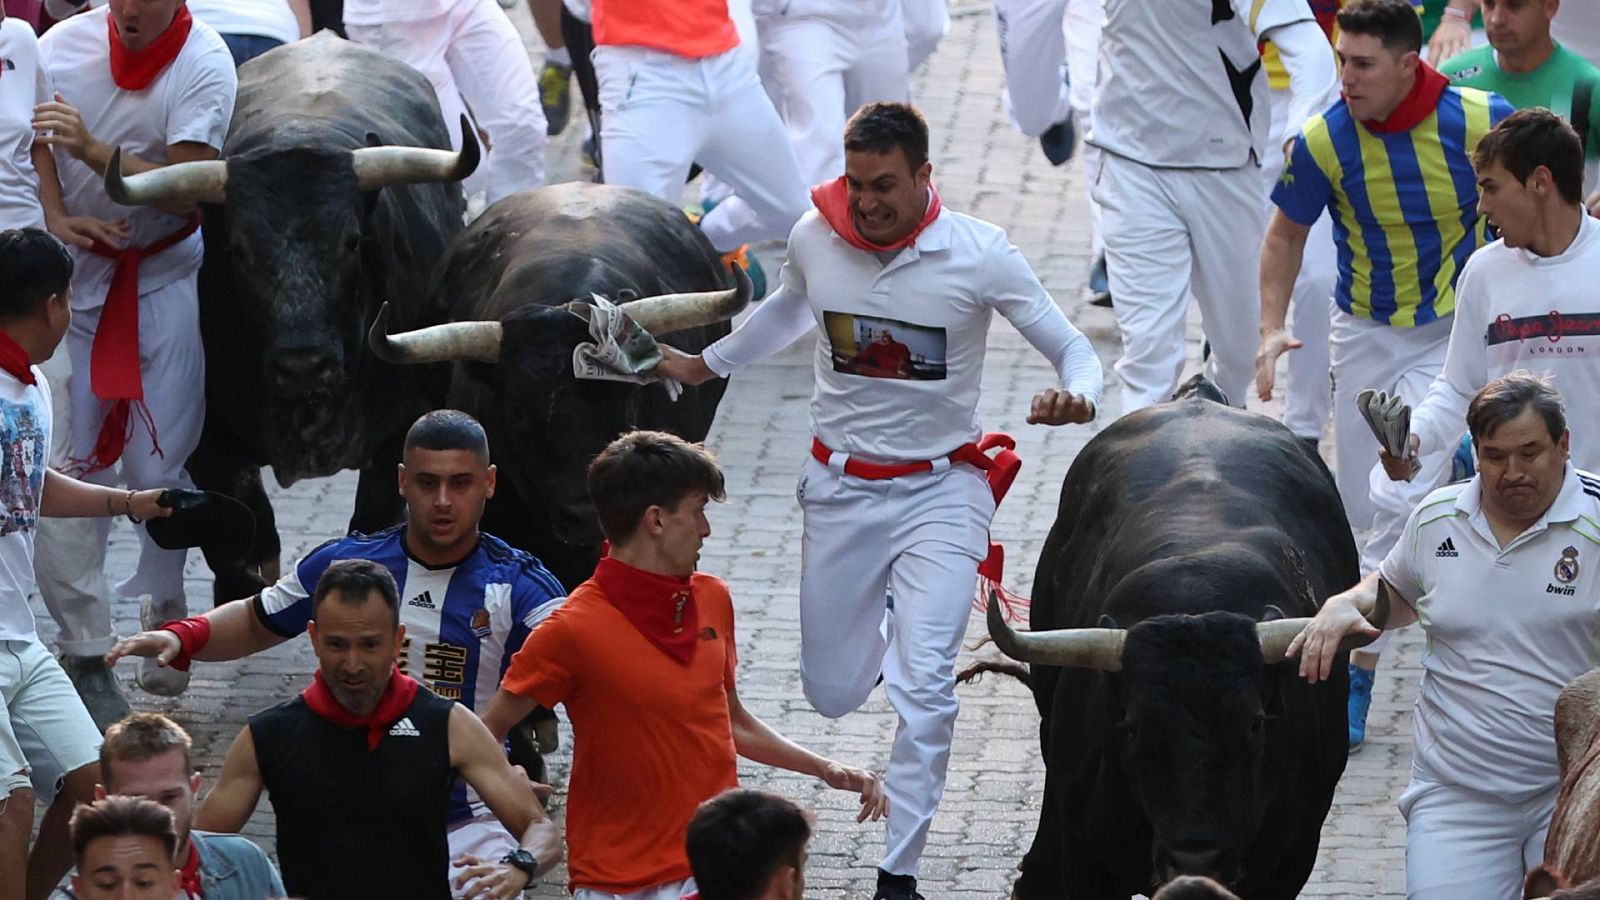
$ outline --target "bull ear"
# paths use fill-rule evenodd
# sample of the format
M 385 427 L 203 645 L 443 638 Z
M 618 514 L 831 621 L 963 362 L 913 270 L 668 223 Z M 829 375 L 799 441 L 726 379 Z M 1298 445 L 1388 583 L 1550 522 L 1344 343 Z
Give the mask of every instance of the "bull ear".
M 376 147 L 383 146 L 383 142 L 380 136 L 376 132 L 368 131 L 365 136 L 366 143 L 368 147 Z
M 1108 614 L 1103 614 L 1098 621 L 1096 627 L 1104 629 L 1119 629 L 1120 627 L 1114 618 Z
M 1270 604 L 1266 606 L 1260 621 L 1265 622 L 1269 622 L 1279 620 L 1285 618 L 1284 612 L 1276 605 Z

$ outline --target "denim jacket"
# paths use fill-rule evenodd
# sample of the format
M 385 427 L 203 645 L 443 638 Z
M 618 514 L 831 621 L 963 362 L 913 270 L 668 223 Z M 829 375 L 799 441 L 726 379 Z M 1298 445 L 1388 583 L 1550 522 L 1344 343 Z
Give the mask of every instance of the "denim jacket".
M 285 897 L 285 892 L 279 874 L 264 852 L 250 840 L 238 835 L 193 831 L 190 838 L 199 853 L 202 893 L 205 900 L 266 900 Z M 49 900 L 76 900 L 76 895 L 71 889 L 70 874 L 50 896 Z

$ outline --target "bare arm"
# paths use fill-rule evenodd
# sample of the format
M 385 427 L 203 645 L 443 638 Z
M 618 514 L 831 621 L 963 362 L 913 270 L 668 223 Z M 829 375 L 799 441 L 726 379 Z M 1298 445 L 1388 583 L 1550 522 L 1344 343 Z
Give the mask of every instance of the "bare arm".
M 1311 682 L 1328 679 L 1334 661 L 1341 649 L 1350 649 L 1350 644 L 1364 646 L 1384 630 L 1401 628 L 1418 620 L 1415 611 L 1377 572 L 1373 572 L 1350 589 L 1328 598 L 1311 622 L 1291 643 L 1286 652 L 1287 657 L 1300 656 L 1300 674 Z
M 452 764 L 512 835 L 520 835 L 520 845 L 538 860 L 541 871 L 548 871 L 562 856 L 562 839 L 558 828 L 545 814 L 526 776 L 510 765 L 500 744 L 480 720 L 467 708 L 458 704 L 451 710 L 449 742 Z M 474 860 L 472 866 L 457 879 L 462 884 L 482 882 L 474 887 L 497 900 L 512 900 L 528 883 L 521 871 L 499 860 Z
M 84 121 L 79 110 L 58 93 L 53 101 L 35 106 L 32 127 L 41 134 L 36 140 L 36 144 L 59 146 L 71 156 L 89 166 L 96 175 L 103 177 L 115 148 L 93 135 Z M 178 163 L 218 159 L 220 151 L 203 143 L 186 141 L 167 145 L 165 161 L 155 163 L 124 152 L 121 158 L 121 167 L 123 175 L 131 175 Z M 158 208 L 175 215 L 189 215 L 198 207 L 193 201 L 179 204 L 154 204 Z
M 312 16 L 308 0 L 288 0 L 288 4 L 294 14 L 298 27 L 301 39 L 309 36 L 312 32 Z
M 1446 9 L 1456 11 L 1459 15 L 1443 12 L 1427 47 L 1427 58 L 1435 67 L 1440 66 L 1450 58 L 1469 49 L 1471 37 L 1471 21 L 1479 7 L 1479 0 L 1450 0 Z
M 54 156 L 47 145 L 37 142 L 32 147 L 30 153 L 38 178 L 38 194 L 48 230 L 63 242 L 88 250 L 97 241 L 113 246 L 120 246 L 129 234 L 126 223 L 109 221 L 87 216 L 71 216 L 65 207 Z
M 848 767 L 818 755 L 794 743 L 776 731 L 745 708 L 734 690 L 728 692 L 729 715 L 736 750 L 740 756 L 755 762 L 816 777 L 836 789 L 859 792 L 862 804 L 857 821 L 880 818 L 887 810 L 887 799 L 880 781 L 875 774 L 866 770 Z
M 192 658 L 203 661 L 223 661 L 239 659 L 274 647 L 289 639 L 266 627 L 255 609 L 256 597 L 226 603 L 203 614 L 211 627 L 210 640 Z M 151 657 L 163 664 L 170 664 L 179 654 L 181 647 L 178 636 L 171 631 L 156 629 L 119 640 L 105 658 L 110 665 L 125 656 Z
M 512 728 L 529 714 L 538 705 L 535 700 L 501 689 L 492 699 L 481 715 L 484 724 L 495 740 L 504 741 Z
M 87 483 L 47 468 L 45 474 L 40 513 L 51 518 L 87 518 L 131 515 L 140 520 L 170 516 L 172 510 L 156 505 L 162 489 L 135 491 L 106 487 Z
M 193 828 L 220 833 L 238 833 L 253 813 L 263 789 L 263 785 L 251 730 L 247 725 L 238 735 L 228 751 L 218 781 L 201 805 L 194 818 Z
M 1264 237 L 1261 254 L 1260 271 L 1261 318 L 1260 327 L 1261 341 L 1256 362 L 1256 383 L 1259 399 L 1270 400 L 1275 378 L 1276 360 L 1282 353 L 1303 346 L 1287 331 L 1286 320 L 1295 281 L 1301 267 L 1303 251 L 1311 228 L 1291 220 L 1280 210 L 1275 210 Z

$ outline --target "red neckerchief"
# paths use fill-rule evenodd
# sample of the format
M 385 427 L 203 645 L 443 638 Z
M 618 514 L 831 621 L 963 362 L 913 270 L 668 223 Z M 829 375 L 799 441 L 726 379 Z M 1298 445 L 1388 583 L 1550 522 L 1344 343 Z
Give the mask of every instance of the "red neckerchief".
M 648 572 L 628 565 L 608 556 L 598 562 L 593 576 L 605 597 L 653 644 L 679 662 L 686 665 L 692 661 L 699 640 L 697 610 L 692 587 L 692 577 L 681 578 Z
M 199 898 L 203 897 L 200 873 L 200 858 L 192 836 L 189 843 L 189 851 L 188 858 L 181 870 L 181 887 L 190 898 Z
M 813 203 L 837 235 L 852 246 L 865 251 L 884 252 L 898 250 L 913 244 L 918 235 L 936 219 L 942 208 L 940 197 L 931 181 L 929 187 L 930 198 L 924 216 L 916 228 L 903 238 L 890 244 L 880 245 L 869 241 L 858 233 L 851 211 L 845 177 L 841 176 L 835 180 L 814 186 L 811 192 Z
M 71 460 L 74 474 L 81 475 L 110 468 L 121 456 L 130 432 L 130 413 L 137 411 L 150 433 L 154 453 L 161 454 L 154 421 L 144 402 L 140 367 L 138 295 L 140 270 L 143 259 L 166 250 L 192 235 L 201 225 L 201 215 L 197 212 L 175 232 L 145 247 L 130 246 L 118 249 L 97 240 L 89 250 L 96 255 L 113 260 L 115 266 L 91 348 L 90 382 L 93 395 L 109 404 L 94 447 L 87 459 Z
M 1408 131 L 1420 123 L 1436 110 L 1440 97 L 1449 83 L 1447 78 L 1424 62 L 1419 61 L 1417 77 L 1412 89 L 1396 108 L 1383 120 L 1363 120 L 1361 124 L 1374 133 L 1394 133 Z
M 130 50 L 123 44 L 113 16 L 108 15 L 109 59 L 113 79 L 119 88 L 130 91 L 143 90 L 173 62 L 185 44 L 192 26 L 192 18 L 185 4 L 179 6 L 171 23 L 150 45 L 140 50 Z
M 417 681 L 394 669 L 376 708 L 370 715 L 360 716 L 353 714 L 338 703 L 328 688 L 320 670 L 315 675 L 313 683 L 301 693 L 301 697 L 312 711 L 335 726 L 349 729 L 366 728 L 368 751 L 374 750 L 379 744 L 390 726 L 401 718 L 413 702 L 419 686 Z
M 0 369 L 13 376 L 26 385 L 33 385 L 38 382 L 32 372 L 28 354 L 16 341 L 7 334 L 0 332 Z

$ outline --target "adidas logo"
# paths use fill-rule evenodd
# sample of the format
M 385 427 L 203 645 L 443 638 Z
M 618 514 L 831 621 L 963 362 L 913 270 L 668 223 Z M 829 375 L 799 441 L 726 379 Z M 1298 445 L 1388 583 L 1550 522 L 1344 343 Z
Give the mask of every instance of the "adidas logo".
M 1451 538 L 1447 538 L 1438 547 L 1435 554 L 1436 558 L 1455 557 L 1460 556 Z
M 408 717 L 403 717 L 392 726 L 388 733 L 389 736 L 401 736 L 420 737 L 420 731 L 416 728 Z
M 431 596 L 431 592 L 425 590 L 423 593 L 412 598 L 407 602 L 407 606 L 430 610 L 435 610 L 436 608 Z

